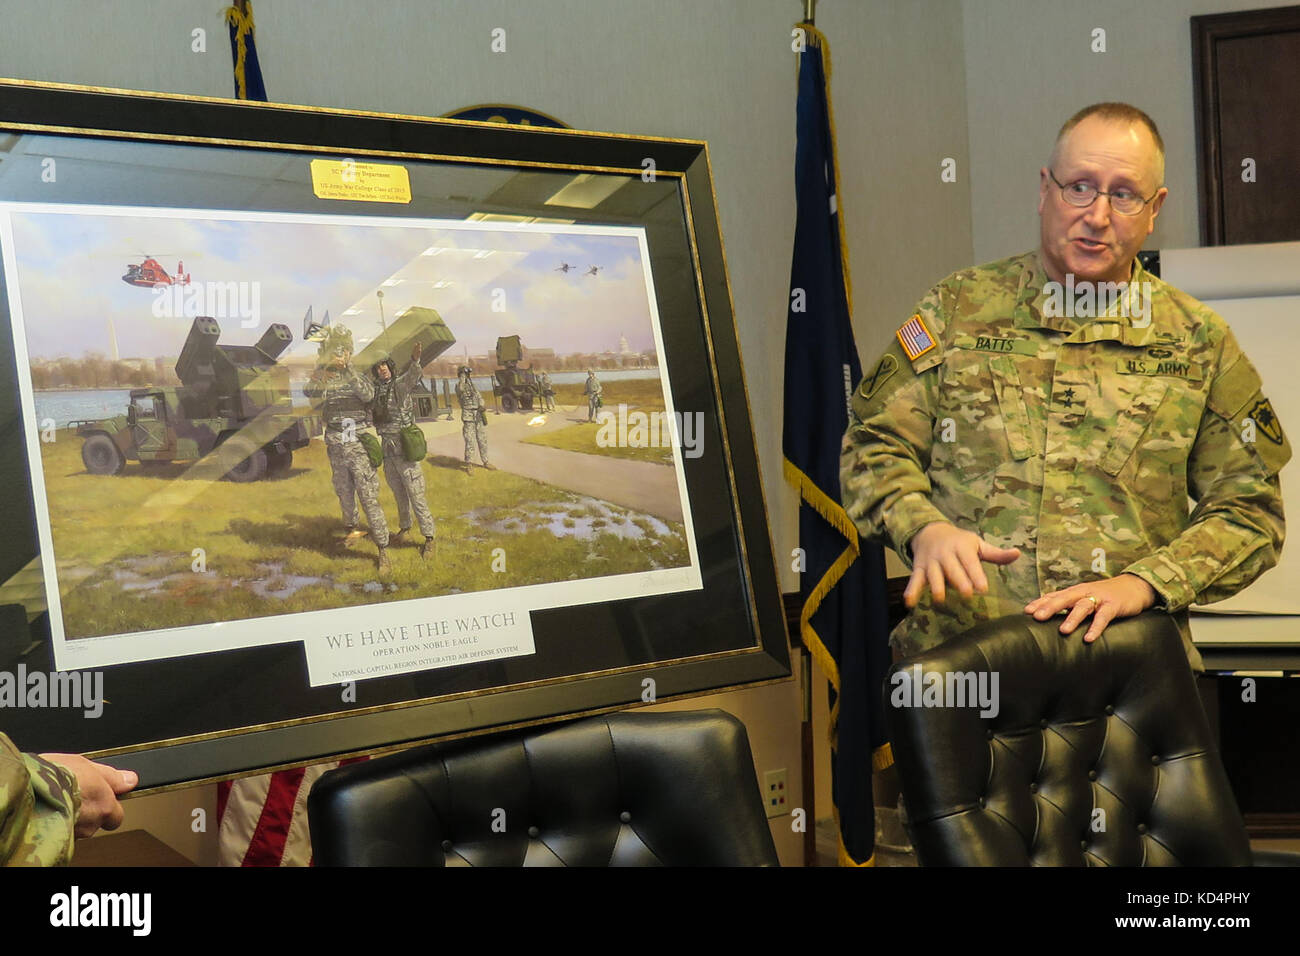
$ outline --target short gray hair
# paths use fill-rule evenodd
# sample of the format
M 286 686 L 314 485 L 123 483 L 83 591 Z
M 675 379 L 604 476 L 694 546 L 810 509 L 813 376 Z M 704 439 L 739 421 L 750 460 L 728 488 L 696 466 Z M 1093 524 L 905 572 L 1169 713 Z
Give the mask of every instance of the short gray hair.
M 1064 123 L 1059 131 L 1051 154 L 1050 163 L 1054 167 L 1059 157 L 1059 151 L 1061 143 L 1068 133 L 1084 120 L 1092 116 L 1111 121 L 1145 126 L 1151 134 L 1156 146 L 1157 154 L 1157 187 L 1164 185 L 1165 157 L 1165 149 L 1162 137 L 1155 123 L 1146 112 L 1129 104 L 1120 102 L 1103 102 L 1090 105 L 1080 110 Z

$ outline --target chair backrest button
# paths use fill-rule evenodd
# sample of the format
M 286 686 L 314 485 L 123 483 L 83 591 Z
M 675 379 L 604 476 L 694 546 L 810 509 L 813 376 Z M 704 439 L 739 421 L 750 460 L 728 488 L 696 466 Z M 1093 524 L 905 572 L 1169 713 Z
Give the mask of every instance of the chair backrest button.
M 527 831 L 529 837 L 535 839 L 539 836 L 540 832 L 539 828 L 535 826 L 530 826 Z
M 630 812 L 626 811 L 622 811 L 619 816 L 620 822 L 626 824 L 630 823 L 632 818 Z
M 451 852 L 453 844 L 450 840 L 443 840 L 441 843 L 441 849 L 445 852 Z

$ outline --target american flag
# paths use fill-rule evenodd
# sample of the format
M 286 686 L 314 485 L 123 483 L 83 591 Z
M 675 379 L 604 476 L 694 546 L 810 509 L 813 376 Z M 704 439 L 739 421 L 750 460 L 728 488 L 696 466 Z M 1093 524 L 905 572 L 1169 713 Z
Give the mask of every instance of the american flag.
M 219 833 L 218 862 L 220 866 L 278 867 L 287 866 L 311 866 L 312 856 L 306 802 L 312 784 L 324 773 L 339 766 L 368 759 L 360 757 L 218 783 L 218 807 Z
M 935 347 L 935 343 L 919 314 L 915 315 L 897 331 L 897 336 L 908 358 L 913 361 L 921 355 Z

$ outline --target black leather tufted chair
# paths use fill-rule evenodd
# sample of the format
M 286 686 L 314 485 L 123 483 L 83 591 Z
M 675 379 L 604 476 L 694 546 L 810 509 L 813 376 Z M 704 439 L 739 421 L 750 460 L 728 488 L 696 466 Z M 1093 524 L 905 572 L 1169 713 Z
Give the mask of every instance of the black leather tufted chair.
M 677 713 L 617 713 L 512 735 L 422 747 L 324 773 L 309 793 L 308 808 L 315 865 L 504 866 L 779 865 L 757 782 L 745 728 L 735 717 L 718 710 Z
M 894 665 L 884 687 L 884 703 L 913 842 L 921 865 L 990 865 L 1231 866 L 1296 864 L 1294 854 L 1264 853 L 1253 861 L 1245 828 L 1220 759 L 1175 625 L 1165 613 L 1151 612 L 1111 624 L 1096 643 L 1083 644 L 1084 627 L 1065 639 L 1057 631 L 1062 617 L 1040 623 L 1023 614 L 992 621 L 923 654 Z M 894 706 L 905 699 L 915 704 L 915 668 L 944 675 L 944 700 L 958 704 L 956 680 L 949 696 L 947 674 L 984 673 L 988 689 L 996 672 L 998 713 L 981 718 L 979 706 L 923 706 Z

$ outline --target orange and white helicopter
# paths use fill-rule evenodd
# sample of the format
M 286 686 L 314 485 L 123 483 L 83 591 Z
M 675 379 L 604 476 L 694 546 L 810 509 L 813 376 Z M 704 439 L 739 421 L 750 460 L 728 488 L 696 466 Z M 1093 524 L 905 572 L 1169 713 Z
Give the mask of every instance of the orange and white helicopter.
M 146 256 L 140 264 L 127 264 L 127 272 L 120 278 L 129 285 L 147 288 L 175 285 L 188 285 L 191 280 L 190 274 L 184 271 L 183 261 L 178 260 L 177 272 L 174 276 L 169 274 L 155 258 Z

